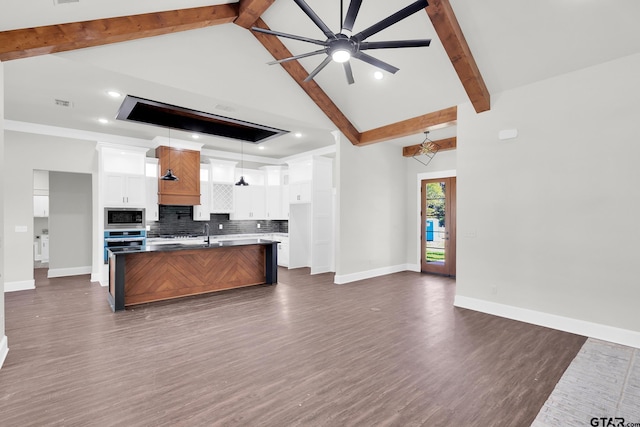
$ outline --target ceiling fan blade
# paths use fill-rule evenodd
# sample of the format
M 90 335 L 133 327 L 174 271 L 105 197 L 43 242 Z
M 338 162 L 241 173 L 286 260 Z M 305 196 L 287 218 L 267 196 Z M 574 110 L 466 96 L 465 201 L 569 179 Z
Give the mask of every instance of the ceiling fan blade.
M 333 60 L 330 56 L 327 56 L 324 61 L 305 78 L 304 82 L 312 81 L 314 77 L 327 65 Z
M 429 6 L 427 0 L 418 0 L 413 3 L 390 16 L 373 25 L 352 37 L 354 39 L 358 41 L 363 41 L 372 35 L 377 33 L 419 11 Z
M 323 32 L 327 38 L 334 39 L 336 38 L 336 34 L 332 32 L 329 28 L 319 17 L 309 6 L 304 0 L 294 0 L 295 2 L 303 11 Z
M 311 43 L 325 46 L 327 41 L 323 41 L 304 37 L 276 31 L 261 28 L 257 27 L 251 27 L 252 31 L 260 32 L 265 34 L 278 36 Z
M 349 61 L 343 63 L 344 69 L 346 74 L 347 80 L 350 85 L 355 83 L 351 66 Z
M 286 62 L 303 58 L 312 56 L 323 53 L 326 53 L 326 49 L 323 49 L 315 51 L 306 53 L 274 61 L 268 63 L 268 65 L 272 65 Z
M 399 69 L 385 62 L 371 56 L 365 53 L 359 51 L 354 54 L 354 57 L 372 65 L 376 67 L 384 70 L 390 73 L 395 74 Z
M 352 31 L 355 21 L 361 5 L 363 0 L 351 0 L 342 28 L 344 30 Z
M 371 42 L 362 42 L 358 45 L 360 50 L 377 49 L 402 48 L 413 47 L 426 47 L 430 45 L 431 41 L 430 39 L 416 39 L 414 40 L 391 41 Z

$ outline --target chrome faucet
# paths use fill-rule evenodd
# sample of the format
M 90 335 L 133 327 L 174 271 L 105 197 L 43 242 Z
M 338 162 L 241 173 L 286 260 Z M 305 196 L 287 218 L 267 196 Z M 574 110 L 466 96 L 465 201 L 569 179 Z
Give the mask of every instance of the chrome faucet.
M 206 233 L 206 243 L 209 244 L 210 244 L 210 227 L 208 223 L 205 223 L 204 226 L 204 233 Z

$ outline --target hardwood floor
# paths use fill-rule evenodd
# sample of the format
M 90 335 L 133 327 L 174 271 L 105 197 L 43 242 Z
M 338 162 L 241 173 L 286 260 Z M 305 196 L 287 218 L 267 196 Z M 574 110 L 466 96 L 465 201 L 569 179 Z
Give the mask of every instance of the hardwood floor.
M 106 299 L 107 289 L 88 281 L 88 277 L 46 279 L 46 270 L 37 270 L 36 290 L 6 293 L 6 329 L 10 350 L 0 374 L 0 424 L 4 426 L 480 426 L 529 426 L 584 341 L 583 337 L 453 307 L 455 280 L 406 272 L 344 285 L 332 285 L 333 275 L 308 276 L 308 269 L 279 270 L 279 285 L 246 288 L 142 306 L 112 314 Z

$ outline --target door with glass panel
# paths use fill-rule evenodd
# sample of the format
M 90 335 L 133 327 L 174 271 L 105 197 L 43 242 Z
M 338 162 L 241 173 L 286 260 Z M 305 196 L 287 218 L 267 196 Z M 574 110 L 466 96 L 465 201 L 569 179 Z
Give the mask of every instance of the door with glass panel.
M 456 270 L 456 177 L 422 180 L 421 197 L 422 202 L 421 211 L 421 272 L 455 276 Z

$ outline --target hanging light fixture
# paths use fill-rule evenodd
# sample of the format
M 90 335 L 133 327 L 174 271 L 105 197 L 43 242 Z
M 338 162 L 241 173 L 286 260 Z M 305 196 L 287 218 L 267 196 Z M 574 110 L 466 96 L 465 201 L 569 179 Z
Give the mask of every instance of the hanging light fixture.
M 171 167 L 171 139 L 170 134 L 171 129 L 169 127 L 169 143 L 168 164 L 168 168 L 166 172 L 161 178 L 161 180 L 172 181 L 178 181 L 179 179 L 178 177 L 174 175 L 172 170 Z
M 419 162 L 424 165 L 428 165 L 440 148 L 440 146 L 433 141 L 428 138 L 429 130 L 425 132 L 425 140 L 420 144 L 417 152 L 412 157 Z M 418 155 L 425 155 L 428 159 L 426 163 L 417 158 Z
M 243 174 L 244 171 L 243 166 L 243 141 L 241 141 L 241 176 L 238 182 L 235 183 L 236 186 L 247 186 L 250 184 L 246 181 L 245 180 Z

